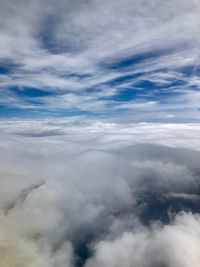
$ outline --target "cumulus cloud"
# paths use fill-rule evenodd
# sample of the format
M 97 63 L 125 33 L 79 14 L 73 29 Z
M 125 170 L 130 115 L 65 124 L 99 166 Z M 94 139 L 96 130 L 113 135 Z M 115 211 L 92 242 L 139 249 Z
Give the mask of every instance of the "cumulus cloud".
M 1 140 L 0 147 L 2 152 L 0 158 L 1 169 L 0 180 L 0 266 L 29 266 L 33 267 L 52 266 L 84 266 L 89 267 L 94 266 L 105 267 L 130 266 L 155 267 L 168 266 L 198 266 L 200 261 L 199 256 L 199 233 L 200 229 L 199 206 L 200 170 L 199 166 L 200 154 L 198 144 L 199 125 L 134 124 L 126 125 L 114 123 L 90 121 L 79 123 L 75 120 L 64 120 L 26 121 L 1 121 Z M 181 144 L 179 140 L 180 135 L 184 137 Z M 156 138 L 154 134 L 157 128 L 158 134 Z M 56 131 L 63 134 L 50 134 Z
M 176 216 L 175 220 L 170 225 L 164 226 L 155 225 L 150 229 L 143 229 L 136 232 L 126 232 L 121 236 L 114 240 L 110 241 L 101 241 L 95 245 L 95 254 L 94 258 L 88 260 L 86 266 L 89 267 L 95 266 L 102 267 L 113 266 L 115 267 L 120 266 L 124 266 L 128 267 L 133 266 L 142 266 L 147 267 L 156 266 L 154 267 L 169 266 L 175 267 L 182 266 L 186 267 L 193 266 L 199 266 L 200 257 L 199 256 L 200 251 L 199 249 L 200 241 L 198 236 L 200 232 L 200 220 L 199 215 L 193 215 L 190 213 L 183 213 Z

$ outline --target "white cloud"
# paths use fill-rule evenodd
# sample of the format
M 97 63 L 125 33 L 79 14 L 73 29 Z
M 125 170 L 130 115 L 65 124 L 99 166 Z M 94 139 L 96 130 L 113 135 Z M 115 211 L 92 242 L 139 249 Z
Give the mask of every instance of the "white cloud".
M 158 267 L 163 266 L 182 267 L 180 266 L 188 267 L 192 266 L 196 267 L 199 266 L 200 258 L 200 251 L 199 247 L 200 243 L 199 235 L 200 231 L 200 220 L 199 215 L 194 215 L 190 213 L 184 213 L 176 216 L 175 220 L 170 225 L 164 226 L 154 225 L 153 229 L 150 230 L 146 229 L 139 230 L 138 232 L 127 232 L 115 240 L 111 241 L 100 241 L 95 247 L 95 251 L 96 253 L 93 259 L 90 259 L 86 265 L 88 267 L 92 266 L 103 267 L 114 267 L 123 266 L 127 267 L 134 266 L 142 266 L 146 267 L 153 266 Z
M 148 267 L 159 266 L 160 263 L 188 267 L 189 262 L 193 262 L 193 266 L 198 266 L 199 238 L 199 215 L 190 214 L 189 210 L 194 212 L 199 204 L 198 192 L 199 178 L 199 124 L 129 124 L 124 125 L 107 121 L 80 121 L 78 117 L 65 119 L 36 121 L 0 121 L 0 127 L 1 131 L 0 146 L 1 151 L 0 162 L 1 171 L 0 176 L 0 266 L 11 265 L 40 267 L 45 266 L 77 266 L 78 258 L 80 264 L 87 260 L 86 266 L 117 266 L 123 262 L 125 266 L 132 266 L 133 263 Z M 152 214 L 147 211 L 151 208 L 151 193 L 158 206 L 160 205 L 170 222 L 165 221 L 157 209 L 158 214 Z M 87 257 L 81 254 L 79 245 L 83 250 L 92 249 Z M 182 214 L 176 214 L 185 207 L 185 201 L 190 209 Z
M 41 88 L 47 90 L 61 91 L 65 94 L 72 90 L 75 98 L 77 91 L 82 93 L 82 97 L 87 100 L 75 104 L 77 109 L 91 111 L 97 106 L 97 110 L 109 110 L 106 100 L 99 100 L 100 95 L 92 91 L 97 86 L 104 96 L 106 91 L 114 95 L 120 92 L 112 83 L 112 79 L 132 73 L 143 72 L 141 79 L 149 79 L 149 72 L 160 72 L 152 79 L 158 84 L 164 82 L 168 79 L 163 78 L 165 74 L 172 75 L 175 69 L 194 65 L 193 77 L 186 76 L 181 78 L 188 86 L 187 91 L 191 88 L 191 84 L 197 84 L 195 74 L 199 64 L 199 42 L 198 38 L 200 21 L 199 16 L 200 5 L 198 1 L 193 0 L 189 2 L 180 0 L 170 1 L 162 4 L 156 0 L 142 2 L 137 0 L 131 1 L 89 1 L 60 1 L 54 2 L 49 0 L 45 1 L 20 1 L 17 5 L 12 0 L 7 1 L 1 1 L 1 33 L 0 59 L 3 65 L 12 63 L 16 64 L 11 74 L 6 74 L 2 77 L 0 85 L 4 92 L 7 87 L 14 86 Z M 74 105 L 68 104 L 62 97 L 54 95 L 45 100 L 44 108 L 57 109 L 58 104 L 61 108 L 73 109 Z M 104 66 L 118 62 L 135 57 L 136 63 L 124 69 L 112 70 Z M 3 93 L 1 100 L 5 105 L 34 108 L 25 99 L 13 104 L 7 93 Z M 193 110 L 188 104 L 187 93 L 184 102 L 179 108 Z M 109 109 L 122 109 L 125 104 L 117 103 Z M 127 105 L 127 109 L 134 110 L 138 108 Z M 195 99 L 195 92 L 191 91 L 190 93 Z M 166 108 L 161 105 L 158 112 Z M 137 63 L 137 57 L 143 59 Z M 175 75 L 176 80 L 181 71 Z M 105 81 L 110 83 L 105 87 Z M 172 102 L 171 108 L 176 108 Z M 88 104 L 87 97 L 91 97 Z M 87 88 L 92 88 L 88 93 Z M 55 101 L 55 105 L 50 104 Z

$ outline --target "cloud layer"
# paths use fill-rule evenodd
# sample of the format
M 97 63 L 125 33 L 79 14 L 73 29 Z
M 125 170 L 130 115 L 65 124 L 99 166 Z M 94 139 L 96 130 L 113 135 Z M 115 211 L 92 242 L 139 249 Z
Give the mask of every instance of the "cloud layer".
M 124 125 L 105 122 L 91 122 L 87 121 L 80 123 L 68 120 L 52 121 L 1 121 L 1 126 L 0 187 L 0 266 L 60 267 L 64 266 L 107 267 L 129 266 L 153 267 L 160 267 L 199 266 L 200 260 L 199 256 L 200 232 L 199 204 L 200 172 L 199 164 L 200 156 L 198 141 L 200 127 L 196 124 L 185 125 L 147 124 Z
M 200 1 L 172 0 L 167 1 L 151 0 L 83 0 L 51 0 L 1 0 L 0 5 L 0 188 L 0 267 L 178 267 L 200 267 L 200 154 L 199 137 L 200 133 L 199 110 L 199 65 Z M 2 118 L 12 117 L 8 120 Z
M 17 4 L 12 0 L 0 2 L 0 28 L 0 63 L 1 83 L 0 101 L 5 117 L 13 109 L 28 111 L 33 115 L 38 113 L 44 115 L 67 112 L 101 114 L 122 112 L 141 115 L 144 120 L 154 119 L 161 120 L 197 120 L 199 113 L 199 40 L 198 40 L 200 25 L 199 13 L 200 7 L 199 1 L 172 0 L 161 3 L 157 0 L 145 1 L 132 0 L 118 1 L 65 1 L 61 0 L 29 1 L 20 0 Z M 182 115 L 183 109 L 188 111 Z

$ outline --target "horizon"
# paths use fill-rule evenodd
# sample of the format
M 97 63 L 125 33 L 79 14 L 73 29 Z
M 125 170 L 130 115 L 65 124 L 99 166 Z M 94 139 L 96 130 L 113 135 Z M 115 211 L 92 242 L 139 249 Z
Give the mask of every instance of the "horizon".
M 200 40 L 200 0 L 171 0 L 167 1 L 151 0 L 28 0 L 0 0 L 0 267 L 200 267 Z

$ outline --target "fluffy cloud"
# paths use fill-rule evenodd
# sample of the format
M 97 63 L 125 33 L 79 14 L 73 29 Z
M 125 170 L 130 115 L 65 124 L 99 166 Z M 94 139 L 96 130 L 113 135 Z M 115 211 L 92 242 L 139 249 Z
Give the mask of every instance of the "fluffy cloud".
M 29 266 L 33 267 L 52 266 L 97 266 L 101 267 L 112 266 L 140 266 L 144 267 L 159 266 L 182 266 L 187 267 L 192 263 L 196 267 L 199 263 L 199 231 L 200 226 L 199 211 L 199 188 L 200 184 L 199 175 L 200 171 L 199 166 L 200 155 L 198 145 L 199 125 L 178 125 L 146 124 L 122 125 L 115 123 L 86 121 L 81 124 L 76 121 L 65 120 L 47 121 L 15 121 L 1 122 L 1 151 L 0 162 L 1 166 L 0 183 L 1 196 L 0 217 L 0 266 Z M 180 135 L 184 137 L 181 144 L 178 139 Z M 157 128 L 158 134 L 155 140 L 154 132 Z
M 114 267 L 123 266 L 127 267 L 134 266 L 150 267 L 152 266 L 159 267 L 163 266 L 182 267 L 199 266 L 200 258 L 199 256 L 200 252 L 199 246 L 200 242 L 199 236 L 200 232 L 200 219 L 199 215 L 193 215 L 190 213 L 183 213 L 176 216 L 175 220 L 170 225 L 164 226 L 154 225 L 152 229 L 143 229 L 136 232 L 126 232 L 118 238 L 112 241 L 101 241 L 95 245 L 95 255 L 93 259 L 89 259 L 86 265 L 88 267 L 96 266 L 101 267 Z

